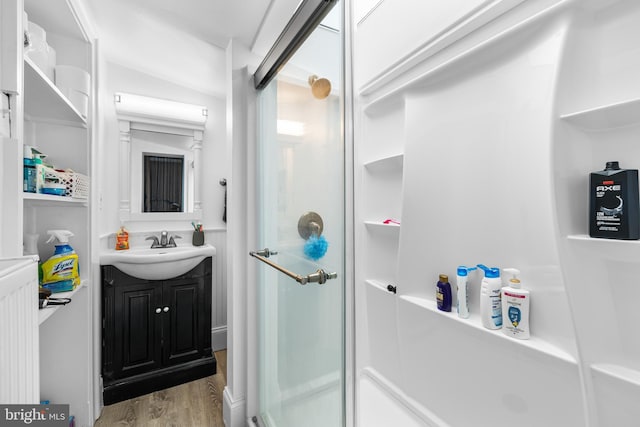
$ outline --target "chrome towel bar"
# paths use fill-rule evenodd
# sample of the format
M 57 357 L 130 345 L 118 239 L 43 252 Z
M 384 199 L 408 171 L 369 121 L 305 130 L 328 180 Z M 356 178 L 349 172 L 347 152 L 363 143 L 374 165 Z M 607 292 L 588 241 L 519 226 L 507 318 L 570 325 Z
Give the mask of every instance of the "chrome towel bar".
M 249 252 L 249 255 L 256 258 L 261 261 L 292 278 L 302 285 L 306 285 L 308 283 L 315 283 L 324 284 L 328 280 L 337 278 L 337 272 L 327 273 L 324 270 L 320 269 L 313 273 L 303 276 L 296 274 L 277 264 L 267 258 L 271 255 L 277 254 L 277 252 L 271 251 L 267 248 L 261 250 Z

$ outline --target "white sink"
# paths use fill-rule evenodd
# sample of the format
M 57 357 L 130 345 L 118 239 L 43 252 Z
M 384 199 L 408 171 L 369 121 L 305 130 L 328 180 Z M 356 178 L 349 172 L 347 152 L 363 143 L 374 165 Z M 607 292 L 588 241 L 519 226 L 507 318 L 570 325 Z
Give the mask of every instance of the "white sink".
M 200 246 L 181 246 L 170 248 L 138 248 L 126 250 L 119 250 L 111 249 L 102 253 L 100 259 L 100 265 L 113 265 L 128 275 L 142 279 L 153 280 L 166 280 L 184 274 L 196 266 L 205 258 L 216 254 L 216 247 L 207 244 Z

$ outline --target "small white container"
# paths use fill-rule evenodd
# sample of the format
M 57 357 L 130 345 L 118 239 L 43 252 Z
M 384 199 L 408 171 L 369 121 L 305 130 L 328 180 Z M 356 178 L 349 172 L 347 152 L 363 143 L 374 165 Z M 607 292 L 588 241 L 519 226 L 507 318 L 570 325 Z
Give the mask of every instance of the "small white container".
M 56 58 L 56 51 L 48 45 L 46 39 L 46 31 L 38 25 L 32 22 L 28 22 L 28 32 L 30 44 L 25 53 L 41 71 L 53 82 L 54 78 L 54 69 Z
M 30 39 L 32 43 L 36 42 L 37 43 L 46 43 L 46 31 L 40 26 L 34 23 L 35 22 L 28 21 L 27 26 L 28 31 Z
M 63 92 L 73 90 L 89 95 L 90 91 L 90 76 L 88 72 L 78 67 L 67 65 L 55 65 L 55 84 Z
M 70 90 L 65 94 L 69 100 L 72 104 L 85 119 L 88 114 L 89 98 L 87 94 L 74 90 Z
M 80 113 L 83 117 L 87 118 L 88 111 L 90 88 L 90 76 L 88 72 L 78 67 L 67 65 L 55 65 L 55 84 Z
M 23 255 L 38 255 L 38 245 L 37 247 L 38 242 L 39 234 L 32 233 L 28 233 L 24 235 Z

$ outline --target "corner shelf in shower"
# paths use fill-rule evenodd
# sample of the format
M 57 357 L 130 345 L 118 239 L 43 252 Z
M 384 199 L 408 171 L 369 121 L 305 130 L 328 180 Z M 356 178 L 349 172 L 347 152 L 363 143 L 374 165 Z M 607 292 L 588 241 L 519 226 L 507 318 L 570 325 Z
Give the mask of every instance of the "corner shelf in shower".
M 577 365 L 577 359 L 572 355 L 560 347 L 537 336 L 533 335 L 527 340 L 522 340 L 509 337 L 504 334 L 501 329 L 495 330 L 486 329 L 482 324 L 479 313 L 471 313 L 469 318 L 464 319 L 459 317 L 455 311 L 445 312 L 437 309 L 436 301 L 420 297 L 404 295 L 398 297 L 405 302 L 410 303 L 428 311 L 435 315 L 442 316 L 469 328 L 484 337 L 489 336 L 493 337 L 503 343 L 531 350 L 541 355 L 549 357 L 575 365 Z
M 564 121 L 580 127 L 587 130 L 603 130 L 640 124 L 640 97 L 611 104 L 600 105 L 595 107 L 566 114 L 560 116 Z
M 388 232 L 395 233 L 399 232 L 400 224 L 393 224 L 395 223 L 386 224 L 380 221 L 364 221 L 364 223 L 368 229 Z
M 404 154 L 396 154 L 371 161 L 365 163 L 363 166 L 371 172 L 380 172 L 397 171 L 401 172 L 403 167 Z
M 617 364 L 603 363 L 595 363 L 591 365 L 591 369 L 595 375 L 599 374 L 609 378 L 612 378 L 620 382 L 626 383 L 640 390 L 640 371 Z
M 636 262 L 640 261 L 640 240 L 624 240 L 597 238 L 593 238 L 587 235 L 570 235 L 566 237 L 570 243 L 586 248 L 591 248 L 597 253 L 599 257 L 621 261 Z

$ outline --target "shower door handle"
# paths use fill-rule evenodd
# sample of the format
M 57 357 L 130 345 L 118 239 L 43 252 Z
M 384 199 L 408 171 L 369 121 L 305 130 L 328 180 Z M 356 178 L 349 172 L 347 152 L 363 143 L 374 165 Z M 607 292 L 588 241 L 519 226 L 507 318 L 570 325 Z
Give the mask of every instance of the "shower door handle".
M 256 258 L 270 266 L 292 278 L 302 285 L 309 283 L 315 283 L 324 284 L 329 280 L 337 278 L 337 272 L 328 273 L 321 269 L 318 270 L 305 276 L 299 275 L 288 270 L 272 261 L 267 259 L 267 257 L 273 254 L 277 254 L 277 252 L 273 252 L 266 248 L 262 250 L 249 252 L 249 255 Z

